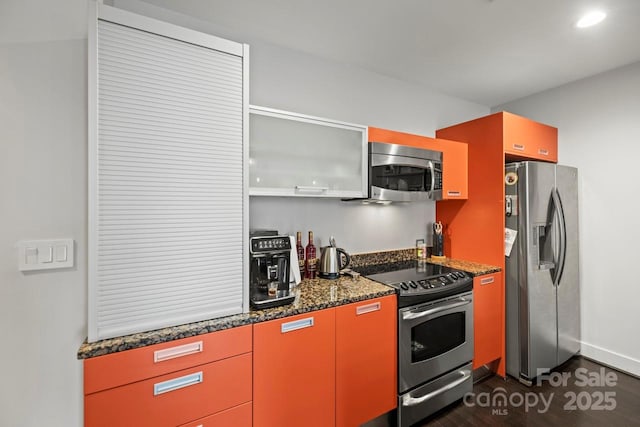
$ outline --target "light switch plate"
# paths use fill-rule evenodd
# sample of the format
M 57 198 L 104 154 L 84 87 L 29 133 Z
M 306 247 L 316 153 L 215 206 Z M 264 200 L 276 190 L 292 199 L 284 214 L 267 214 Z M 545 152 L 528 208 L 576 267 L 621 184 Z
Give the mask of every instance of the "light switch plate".
M 74 243 L 73 239 L 56 239 L 54 240 L 27 240 L 19 241 L 16 245 L 18 249 L 19 257 L 19 271 L 29 271 L 51 269 L 56 269 L 73 267 L 74 263 Z

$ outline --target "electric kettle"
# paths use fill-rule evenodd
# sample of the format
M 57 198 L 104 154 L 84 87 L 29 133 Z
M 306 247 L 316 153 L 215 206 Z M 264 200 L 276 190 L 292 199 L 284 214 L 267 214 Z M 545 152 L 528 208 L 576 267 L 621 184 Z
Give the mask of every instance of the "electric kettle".
M 322 249 L 319 266 L 319 277 L 327 279 L 336 279 L 340 276 L 340 271 L 348 266 L 351 259 L 349 254 L 342 249 L 336 247 L 334 236 L 330 236 L 330 246 L 323 247 Z M 346 260 L 343 265 L 342 254 Z

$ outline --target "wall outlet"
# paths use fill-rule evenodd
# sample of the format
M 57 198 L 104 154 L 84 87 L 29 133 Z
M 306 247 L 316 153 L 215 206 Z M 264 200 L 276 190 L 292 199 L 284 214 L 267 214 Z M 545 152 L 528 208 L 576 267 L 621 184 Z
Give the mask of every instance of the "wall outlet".
M 19 271 L 27 271 L 64 268 L 73 267 L 74 263 L 74 243 L 73 239 L 57 239 L 55 240 L 27 240 L 20 241 L 16 244 L 19 254 Z

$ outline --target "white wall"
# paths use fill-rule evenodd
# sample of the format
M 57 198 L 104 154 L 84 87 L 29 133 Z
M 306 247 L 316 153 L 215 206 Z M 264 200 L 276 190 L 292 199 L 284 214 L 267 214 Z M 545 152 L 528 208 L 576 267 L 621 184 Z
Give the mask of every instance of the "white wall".
M 0 426 L 53 426 L 70 427 L 82 425 L 82 363 L 76 360 L 76 352 L 86 335 L 86 194 L 87 190 L 86 137 L 86 40 L 69 40 L 0 45 L 0 336 L 2 340 L 0 355 Z M 252 43 L 251 99 L 254 103 L 347 121 L 432 135 L 436 128 L 489 113 L 489 108 L 437 94 L 422 88 L 346 66 L 328 62 L 256 41 Z M 434 215 L 433 203 L 398 205 L 387 208 L 346 205 L 338 201 L 316 200 L 286 201 L 273 199 L 252 202 L 253 224 L 273 224 L 285 231 L 316 229 L 326 244 L 326 234 L 335 233 L 340 245 L 351 252 L 411 246 Z M 17 271 L 17 252 L 14 245 L 18 240 L 69 237 L 76 241 L 76 267 L 68 270 L 24 274 Z M 198 27 L 211 27 L 201 22 L 168 14 L 168 18 Z
M 640 180 L 640 62 L 625 67 L 500 106 L 497 110 L 505 110 L 559 127 L 559 163 L 575 166 L 579 169 L 581 302 L 582 320 L 582 354 L 640 376 L 640 343 L 636 329 L 640 322 L 640 288 L 637 274 L 640 234 L 638 187 Z
M 77 349 L 86 336 L 86 195 L 87 191 L 86 108 L 86 40 L 0 45 L 0 358 L 0 426 L 81 426 L 82 388 L 81 364 L 76 358 Z M 76 267 L 59 271 L 19 273 L 15 244 L 19 239 L 72 238 L 76 241 Z

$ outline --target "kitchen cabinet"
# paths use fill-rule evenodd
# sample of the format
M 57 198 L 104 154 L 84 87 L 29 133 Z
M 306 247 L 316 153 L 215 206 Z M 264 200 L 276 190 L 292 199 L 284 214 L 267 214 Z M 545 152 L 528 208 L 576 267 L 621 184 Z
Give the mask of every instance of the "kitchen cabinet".
M 209 419 L 230 420 L 230 413 L 238 418 L 238 422 L 226 425 L 251 426 L 252 374 L 252 329 L 250 325 L 231 329 L 88 359 L 84 360 L 85 426 L 90 427 L 129 425 L 146 426 L 174 426 L 200 419 Z
M 473 283 L 474 305 L 474 349 L 473 368 L 475 369 L 499 359 L 502 357 L 503 351 L 504 323 L 502 319 L 504 308 L 504 294 L 502 286 L 502 272 L 476 276 Z
M 431 146 L 435 149 L 440 146 L 443 153 L 443 196 L 442 200 L 464 200 L 468 198 L 468 159 L 467 144 L 443 139 L 435 139 L 435 143 Z
M 248 250 L 249 204 L 246 165 L 248 161 L 248 46 L 172 25 L 93 1 L 88 3 L 94 16 L 89 32 L 88 189 L 88 342 L 230 315 L 248 311 Z
M 468 160 L 467 145 L 462 142 L 448 140 L 440 138 L 432 138 L 424 136 L 393 131 L 379 128 L 368 127 L 369 141 L 374 142 L 381 142 L 405 145 L 439 151 L 443 152 L 443 188 L 442 194 L 443 200 L 465 200 L 468 196 Z
M 249 160 L 249 195 L 272 196 L 356 198 L 366 197 L 368 177 L 367 160 L 367 127 L 257 106 L 250 106 L 250 129 Z
M 436 203 L 436 219 L 444 224 L 445 246 L 445 255 L 452 258 L 461 259 L 497 266 L 504 270 L 505 265 L 504 242 L 505 216 L 505 160 L 539 160 L 542 156 L 549 161 L 554 161 L 557 157 L 557 129 L 505 112 L 501 112 L 435 131 L 437 137 L 466 143 L 468 148 L 468 200 L 464 203 Z M 507 375 L 504 354 L 504 332 L 500 336 L 502 350 L 495 370 L 501 376 Z M 504 278 L 501 274 L 495 278 L 496 287 L 495 292 L 504 295 Z M 499 311 L 502 332 L 505 320 L 504 303 L 502 297 Z
M 557 136 L 558 132 L 557 128 L 546 125 L 507 112 L 497 113 L 502 115 L 503 127 L 503 135 L 504 151 L 508 158 L 515 160 L 539 160 L 557 163 Z
M 254 386 L 253 393 L 254 427 L 273 426 L 288 426 L 303 425 L 307 427 L 327 427 L 335 424 L 335 383 L 336 379 L 335 350 L 335 309 L 326 309 L 289 317 L 254 324 Z
M 333 426 L 358 426 L 397 407 L 397 304 L 395 295 L 383 297 L 255 324 L 254 329 L 254 368 L 253 421 L 255 427 L 300 425 L 324 427 Z
M 336 308 L 336 427 L 356 427 L 396 407 L 397 403 L 397 307 L 395 295 L 381 298 L 344 305 Z

